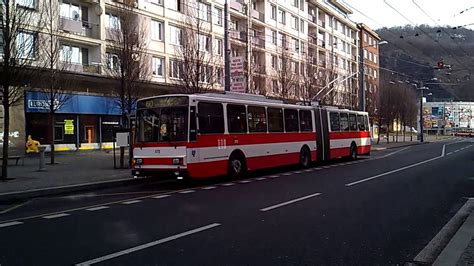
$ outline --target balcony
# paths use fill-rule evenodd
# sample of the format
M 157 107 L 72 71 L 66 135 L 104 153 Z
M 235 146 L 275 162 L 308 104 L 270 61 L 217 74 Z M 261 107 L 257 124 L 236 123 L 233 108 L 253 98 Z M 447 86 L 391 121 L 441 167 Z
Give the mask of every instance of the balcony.
M 231 0 L 229 5 L 230 9 L 236 10 L 237 11 L 245 15 L 246 13 L 246 5 L 236 0 Z
M 252 45 L 263 48 L 265 47 L 265 39 L 263 39 L 257 36 L 252 36 Z
M 233 40 L 237 40 L 239 41 L 246 42 L 247 40 L 247 32 L 243 31 L 231 30 L 229 32 L 229 38 Z
M 72 34 L 91 38 L 95 38 L 98 39 L 100 34 L 100 30 L 99 25 L 95 24 L 85 21 L 76 20 L 65 17 L 61 17 L 60 20 L 60 26 L 59 24 L 60 29 L 64 31 Z
M 96 74 L 100 74 L 101 72 L 101 67 L 100 63 L 83 64 L 79 63 L 67 62 L 62 62 L 62 68 L 67 71 L 83 73 Z
M 321 20 L 318 20 L 317 23 L 320 27 L 325 28 L 326 27 L 325 24 L 326 26 L 325 21 Z
M 265 17 L 263 12 L 260 12 L 256 10 L 252 10 L 252 17 L 262 22 L 265 22 Z
M 266 74 L 266 70 L 265 65 L 255 64 L 253 64 L 253 72 L 259 74 L 264 74 L 262 75 Z

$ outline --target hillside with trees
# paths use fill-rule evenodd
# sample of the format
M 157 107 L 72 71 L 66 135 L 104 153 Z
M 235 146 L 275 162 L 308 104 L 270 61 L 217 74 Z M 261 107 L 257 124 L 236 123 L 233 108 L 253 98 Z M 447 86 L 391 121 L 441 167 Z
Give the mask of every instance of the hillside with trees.
M 376 30 L 382 39 L 389 43 L 380 46 L 380 64 L 382 68 L 392 69 L 404 75 L 394 73 L 394 79 L 405 82 L 409 80 L 429 80 L 435 77 L 438 81 L 428 83 L 440 83 L 438 84 L 427 84 L 434 97 L 429 100 L 474 101 L 474 78 L 471 74 L 474 69 L 474 31 L 461 27 L 433 27 L 422 25 L 417 27 L 411 26 L 384 28 Z M 443 62 L 445 66 L 451 65 L 451 68 L 435 69 L 439 62 Z M 388 75 L 388 81 L 381 80 L 381 86 L 384 86 L 384 82 L 390 82 L 390 75 Z M 384 72 L 389 72 L 389 71 L 381 69 L 381 77 Z

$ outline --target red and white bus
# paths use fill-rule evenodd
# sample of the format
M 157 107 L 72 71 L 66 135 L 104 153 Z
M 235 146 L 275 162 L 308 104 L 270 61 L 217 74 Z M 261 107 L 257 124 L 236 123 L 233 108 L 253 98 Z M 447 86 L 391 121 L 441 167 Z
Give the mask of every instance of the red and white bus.
M 247 171 L 296 164 L 307 167 L 313 162 L 349 156 L 354 158 L 358 155 L 370 153 L 370 138 L 368 117 L 367 113 L 327 107 L 285 104 L 281 101 L 268 99 L 262 96 L 232 93 L 208 93 L 187 95 L 175 94 L 146 98 L 138 101 L 137 105 L 135 141 L 133 148 L 133 166 L 132 175 L 137 176 L 145 176 L 158 175 L 164 172 L 171 172 L 177 177 L 204 178 L 225 175 L 240 177 Z

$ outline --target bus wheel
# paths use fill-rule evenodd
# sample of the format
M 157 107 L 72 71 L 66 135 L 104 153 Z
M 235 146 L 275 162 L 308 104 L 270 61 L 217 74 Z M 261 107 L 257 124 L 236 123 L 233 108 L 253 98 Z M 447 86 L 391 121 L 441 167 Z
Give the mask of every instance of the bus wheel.
M 303 168 L 307 168 L 310 166 L 311 160 L 311 154 L 309 148 L 306 146 L 305 146 L 301 149 L 300 154 L 300 166 Z
M 244 174 L 246 170 L 245 159 L 243 156 L 236 155 L 232 154 L 229 160 L 228 173 L 229 177 L 233 178 L 234 179 L 241 178 Z
M 350 159 L 353 160 L 357 159 L 357 146 L 353 143 L 351 144 L 350 153 Z

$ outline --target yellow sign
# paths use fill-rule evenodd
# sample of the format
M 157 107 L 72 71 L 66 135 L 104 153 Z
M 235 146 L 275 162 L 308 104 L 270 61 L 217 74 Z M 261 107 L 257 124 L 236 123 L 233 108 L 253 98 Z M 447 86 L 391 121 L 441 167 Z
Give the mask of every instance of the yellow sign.
M 73 135 L 74 133 L 74 120 L 64 120 L 64 132 L 65 130 L 64 134 L 67 135 Z

